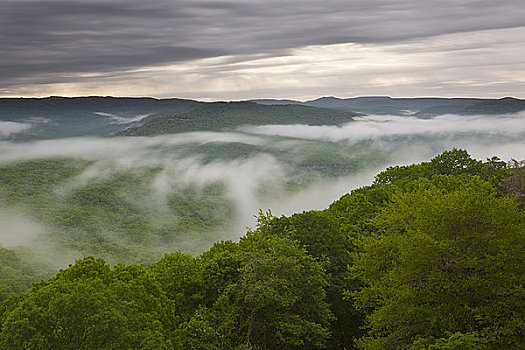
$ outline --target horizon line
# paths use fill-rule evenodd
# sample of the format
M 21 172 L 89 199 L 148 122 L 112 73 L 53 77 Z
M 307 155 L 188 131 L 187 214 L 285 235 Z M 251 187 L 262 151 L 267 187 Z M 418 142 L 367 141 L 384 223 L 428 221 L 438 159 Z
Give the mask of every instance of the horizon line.
M 221 102 L 244 102 L 267 101 L 287 101 L 301 103 L 305 103 L 330 98 L 340 100 L 349 100 L 363 98 L 377 98 L 400 99 L 464 99 L 487 100 L 501 100 L 506 99 L 525 100 L 525 98 L 520 98 L 512 96 L 505 96 L 493 98 L 481 97 L 461 96 L 451 97 L 429 96 L 395 97 L 387 95 L 360 95 L 352 97 L 339 97 L 331 95 L 323 95 L 313 99 L 303 100 L 283 97 L 273 98 L 253 98 L 238 100 L 235 99 L 231 100 L 220 99 L 214 100 L 206 98 L 201 99 L 197 98 L 171 97 L 136 96 L 95 95 L 81 95 L 73 96 L 52 95 L 41 97 L 31 96 L 18 96 L 14 97 L 8 96 L 0 96 L 0 100 L 37 99 L 61 98 L 66 99 L 89 98 L 104 98 L 127 99 L 151 99 L 160 101 L 165 100 L 181 100 L 194 101 L 206 103 Z

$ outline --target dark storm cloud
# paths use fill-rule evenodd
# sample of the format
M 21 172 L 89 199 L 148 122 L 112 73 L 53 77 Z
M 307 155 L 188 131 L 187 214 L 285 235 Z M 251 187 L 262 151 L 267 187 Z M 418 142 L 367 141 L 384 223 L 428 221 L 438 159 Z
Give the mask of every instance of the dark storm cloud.
M 24 84 L 29 78 L 34 85 L 51 81 L 56 83 L 71 81 L 77 75 L 101 75 L 198 59 L 230 55 L 284 55 L 291 49 L 307 46 L 343 43 L 381 43 L 396 42 L 451 33 L 470 32 L 480 30 L 518 27 L 525 25 L 525 10 L 520 0 L 492 1 L 479 1 L 361 0 L 352 1 L 334 0 L 320 1 L 316 0 L 266 1 L 239 0 L 235 1 L 119 0 L 53 0 L 1 0 L 0 5 L 0 74 L 3 90 L 10 85 Z

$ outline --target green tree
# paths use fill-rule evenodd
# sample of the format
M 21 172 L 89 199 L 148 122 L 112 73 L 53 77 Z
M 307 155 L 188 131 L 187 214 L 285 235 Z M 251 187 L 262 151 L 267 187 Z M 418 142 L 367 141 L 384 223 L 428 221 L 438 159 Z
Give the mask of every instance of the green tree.
M 188 320 L 199 305 L 203 302 L 205 291 L 204 280 L 201 266 L 198 260 L 187 254 L 180 252 L 175 252 L 170 254 L 166 254 L 160 261 L 148 268 L 153 272 L 155 280 L 159 283 L 169 299 L 173 301 L 177 314 L 181 320 Z
M 349 253 L 353 248 L 352 235 L 344 230 L 347 226 L 341 225 L 337 218 L 328 211 L 309 211 L 287 217 L 274 217 L 269 212 L 265 214 L 260 213 L 258 219 L 257 234 L 266 235 L 273 235 L 298 241 L 300 247 L 306 250 L 310 256 L 323 266 L 326 272 L 327 283 L 325 287 L 326 300 L 334 317 L 332 320 L 330 328 L 332 332 L 329 342 L 329 348 L 351 348 L 355 339 L 360 336 L 363 319 L 363 315 L 353 307 L 352 302 L 345 297 L 345 291 L 357 288 L 354 281 L 347 278 L 347 267 L 351 262 Z
M 430 162 L 423 162 L 419 164 L 415 164 L 403 166 L 392 166 L 375 176 L 374 184 L 393 185 L 402 189 L 406 189 L 411 184 L 421 178 L 431 179 L 435 175 L 458 175 L 462 174 L 477 175 L 487 180 L 501 175 L 501 171 L 498 162 L 494 159 L 486 164 L 471 157 L 466 150 L 453 148 L 451 151 L 445 151 L 431 159 Z
M 421 338 L 415 341 L 409 349 L 410 350 L 487 350 L 487 339 L 480 336 L 476 333 L 470 333 L 464 334 L 459 332 L 447 334 L 442 338 L 425 339 Z
M 500 186 L 510 195 L 514 195 L 522 202 L 522 206 L 525 202 L 525 161 L 519 161 L 512 159 L 509 165 L 509 174 L 501 181 Z
M 476 331 L 486 341 L 489 349 L 511 349 L 524 348 L 525 317 L 524 306 L 525 214 L 518 209 L 516 202 L 506 197 L 498 197 L 492 185 L 475 177 L 464 176 L 435 176 L 432 181 L 423 179 L 413 186 L 415 190 L 398 193 L 375 222 L 379 232 L 373 236 L 360 238 L 359 252 L 355 254 L 355 264 L 351 269 L 352 275 L 364 280 L 365 288 L 353 294 L 363 306 L 373 309 L 368 318 L 371 335 L 358 343 L 362 349 L 406 349 L 417 339 L 445 338 L 447 332 L 469 334 Z
M 210 308 L 225 291 L 225 290 L 238 281 L 240 277 L 240 272 L 243 264 L 243 260 L 239 244 L 231 241 L 221 241 L 215 243 L 210 249 L 202 254 L 199 259 L 203 275 L 205 292 L 204 305 Z
M 24 261 L 22 259 L 14 250 L 0 247 L 0 301 L 4 300 L 14 293 L 20 293 L 25 291 L 30 288 L 32 282 L 49 275 L 49 273 L 44 273 L 36 269 L 35 266 Z
M 8 313 L 4 314 L 0 342 L 2 349 L 114 349 L 118 348 L 135 349 L 173 349 L 170 337 L 173 319 L 170 304 L 159 285 L 142 267 L 134 265 L 127 266 L 117 265 L 113 270 L 101 260 L 89 257 L 78 261 L 71 267 L 58 273 L 56 277 L 33 286 Z
M 253 233 L 242 239 L 239 245 L 242 262 L 241 268 L 237 281 L 228 285 L 211 308 L 201 308 L 189 323 L 187 330 L 189 339 L 188 344 L 190 348 L 201 349 L 274 349 L 278 348 L 297 349 L 314 349 L 323 347 L 329 335 L 328 326 L 331 315 L 326 302 L 324 288 L 326 284 L 326 277 L 321 266 L 292 240 L 273 236 L 263 236 Z
M 483 166 L 482 162 L 472 158 L 466 150 L 453 148 L 451 151 L 445 151 L 441 154 L 435 157 L 430 161 L 429 165 L 434 174 L 447 175 L 467 174 L 478 175 L 482 172 Z

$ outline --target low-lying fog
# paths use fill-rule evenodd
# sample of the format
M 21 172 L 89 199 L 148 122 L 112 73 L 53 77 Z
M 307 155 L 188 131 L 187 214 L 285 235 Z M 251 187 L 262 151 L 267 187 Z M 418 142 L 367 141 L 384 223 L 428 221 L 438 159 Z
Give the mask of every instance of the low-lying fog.
M 5 137 L 27 130 L 31 128 L 31 124 L 27 123 L 14 122 L 10 121 L 0 121 L 0 137 Z
M 254 223 L 253 217 L 261 209 L 271 209 L 276 214 L 289 214 L 299 211 L 324 208 L 352 188 L 368 184 L 382 167 L 360 170 L 337 179 L 320 179 L 316 182 L 306 184 L 299 192 L 285 193 L 280 190 L 294 171 L 293 167 L 271 154 L 257 153 L 248 157 L 230 160 L 217 159 L 210 162 L 203 162 L 201 154 L 188 155 L 181 147 L 191 144 L 210 144 L 231 143 L 270 147 L 285 152 L 297 147 L 299 151 L 304 145 L 301 141 L 231 132 L 218 133 L 212 132 L 198 132 L 151 137 L 81 138 L 72 138 L 38 141 L 22 143 L 0 142 L 0 165 L 21 161 L 62 157 L 73 157 L 96 162 L 74 179 L 74 183 L 80 187 L 91 181 L 104 180 L 117 171 L 128 171 L 145 166 L 163 168 L 156 174 L 152 184 L 152 190 L 160 197 L 165 197 L 183 187 L 192 186 L 200 189 L 212 183 L 221 182 L 226 186 L 228 197 L 235 203 L 240 215 L 239 230 Z M 261 193 L 262 187 L 271 187 L 265 190 Z M 75 188 L 70 185 L 70 190 Z
M 133 171 L 143 166 L 160 168 L 151 182 L 151 191 L 160 206 L 168 195 L 186 187 L 202 188 L 209 184 L 220 182 L 224 184 L 228 199 L 234 203 L 238 215 L 231 232 L 225 238 L 239 237 L 244 234 L 246 226 L 253 226 L 259 209 L 271 209 L 275 215 L 287 215 L 305 210 L 326 208 L 329 204 L 354 188 L 370 184 L 375 174 L 390 165 L 425 161 L 447 149 L 454 147 L 467 149 L 475 158 L 482 159 L 497 156 L 504 160 L 525 159 L 525 114 L 491 116 L 463 116 L 445 115 L 430 119 L 390 116 L 370 116 L 357 118 L 352 122 L 342 126 L 272 125 L 239 128 L 233 132 L 198 132 L 146 137 L 121 137 L 105 138 L 83 137 L 24 142 L 0 141 L 0 165 L 29 160 L 63 157 L 74 157 L 95 162 L 68 184 L 70 190 L 92 181 L 103 180 L 116 171 Z M 299 171 L 290 156 L 307 158 L 312 149 L 325 144 L 340 151 L 340 156 L 351 161 L 355 153 L 368 160 L 335 177 L 320 173 L 291 190 L 286 190 L 286 184 Z M 41 231 L 38 224 L 22 215 L 12 215 L 5 211 L 0 213 L 1 243 L 8 246 L 26 243 L 33 232 Z M 205 160 L 200 152 L 188 153 L 188 145 L 210 145 L 212 154 L 214 146 L 229 143 L 253 146 L 262 151 L 227 159 L 218 157 Z M 0 134 L 13 133 L 24 131 L 15 124 L 1 123 Z M 28 231 L 18 238 L 10 237 L 8 232 Z M 316 172 L 315 166 L 305 171 Z
M 320 140 L 336 142 L 340 141 L 355 142 L 367 139 L 375 139 L 383 137 L 407 135 L 437 135 L 450 136 L 455 134 L 472 133 L 494 135 L 506 135 L 515 136 L 525 132 L 525 111 L 519 114 L 463 116 L 457 115 L 443 115 L 428 119 L 405 116 L 372 116 L 353 117 L 354 121 L 341 126 L 275 125 L 253 126 L 239 128 L 239 130 L 250 133 L 265 135 L 275 135 L 314 140 Z

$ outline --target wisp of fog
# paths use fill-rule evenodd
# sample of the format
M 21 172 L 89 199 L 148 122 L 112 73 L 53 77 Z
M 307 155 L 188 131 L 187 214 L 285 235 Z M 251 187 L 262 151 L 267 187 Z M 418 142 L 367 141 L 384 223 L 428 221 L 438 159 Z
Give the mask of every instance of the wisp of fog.
M 125 117 L 117 115 L 111 113 L 99 112 L 94 112 L 94 114 L 104 117 L 108 117 L 113 123 L 120 124 L 130 124 L 136 122 L 138 122 L 152 115 L 152 113 L 146 114 L 138 115 L 134 117 Z
M 0 137 L 6 137 L 20 132 L 25 131 L 31 128 L 31 124 L 23 123 L 8 121 L 0 121 Z

